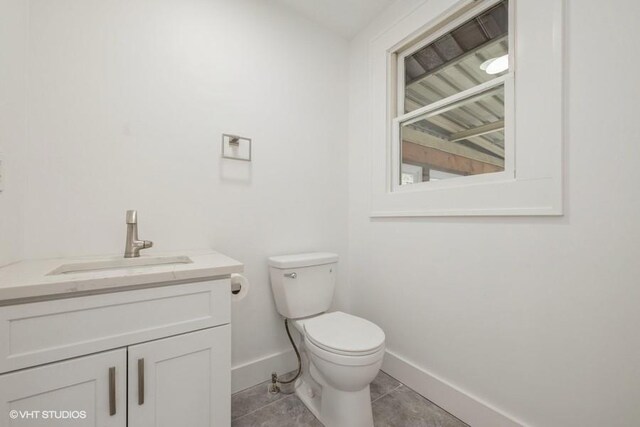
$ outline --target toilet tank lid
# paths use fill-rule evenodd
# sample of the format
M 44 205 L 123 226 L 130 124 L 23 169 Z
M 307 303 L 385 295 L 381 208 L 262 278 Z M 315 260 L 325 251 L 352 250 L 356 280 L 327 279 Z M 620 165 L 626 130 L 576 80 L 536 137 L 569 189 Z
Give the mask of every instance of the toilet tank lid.
M 321 265 L 335 263 L 338 261 L 338 255 L 333 253 L 321 252 L 297 254 L 269 257 L 268 261 L 270 266 L 281 269 L 285 269 L 303 267 Z

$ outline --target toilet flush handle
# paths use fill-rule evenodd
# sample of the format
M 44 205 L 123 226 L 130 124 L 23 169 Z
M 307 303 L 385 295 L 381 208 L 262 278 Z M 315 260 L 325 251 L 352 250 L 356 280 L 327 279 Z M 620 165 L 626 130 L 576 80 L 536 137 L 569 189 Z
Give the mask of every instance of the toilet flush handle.
M 288 278 L 295 279 L 297 278 L 297 273 L 293 272 L 294 273 L 286 273 L 284 276 Z

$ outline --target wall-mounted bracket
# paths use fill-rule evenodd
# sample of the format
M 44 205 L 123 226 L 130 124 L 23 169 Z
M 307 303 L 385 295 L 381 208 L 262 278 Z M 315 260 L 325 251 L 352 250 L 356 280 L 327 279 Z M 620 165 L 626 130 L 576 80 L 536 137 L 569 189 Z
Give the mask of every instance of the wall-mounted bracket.
M 252 161 L 252 141 L 251 139 L 230 134 L 222 134 L 222 150 L 221 154 L 222 158 L 246 161 Z

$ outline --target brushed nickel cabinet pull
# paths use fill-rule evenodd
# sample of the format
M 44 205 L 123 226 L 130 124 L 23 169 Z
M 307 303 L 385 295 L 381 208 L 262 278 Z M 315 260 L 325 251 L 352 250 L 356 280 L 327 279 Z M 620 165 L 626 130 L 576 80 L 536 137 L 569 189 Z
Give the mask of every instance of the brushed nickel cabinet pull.
M 144 402 L 144 358 L 140 358 L 139 360 L 138 358 L 138 404 L 143 406 Z
M 116 414 L 116 367 L 110 367 L 109 370 L 109 411 L 111 417 Z

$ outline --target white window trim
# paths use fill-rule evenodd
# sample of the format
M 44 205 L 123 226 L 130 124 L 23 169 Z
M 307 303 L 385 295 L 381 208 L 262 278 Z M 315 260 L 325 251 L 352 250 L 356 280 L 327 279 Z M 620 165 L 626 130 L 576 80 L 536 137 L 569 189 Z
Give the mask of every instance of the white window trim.
M 503 77 L 505 86 L 505 144 L 513 144 L 510 148 L 506 146 L 505 171 L 496 173 L 402 186 L 397 185 L 399 177 L 399 125 L 408 116 L 395 117 L 399 107 L 396 94 L 404 88 L 404 77 L 398 70 L 399 51 L 406 56 L 483 10 L 496 4 L 499 0 L 429 0 L 375 39 L 370 46 L 371 63 L 372 171 L 372 217 L 535 215 L 562 215 L 563 59 L 563 0 L 538 0 L 534 2 L 511 0 L 509 9 L 510 73 Z M 439 106 L 430 105 L 408 115 L 415 117 Z M 411 45 L 419 36 L 431 32 L 419 45 Z M 499 84 L 497 78 L 488 84 Z M 516 110 L 520 120 L 516 121 Z

